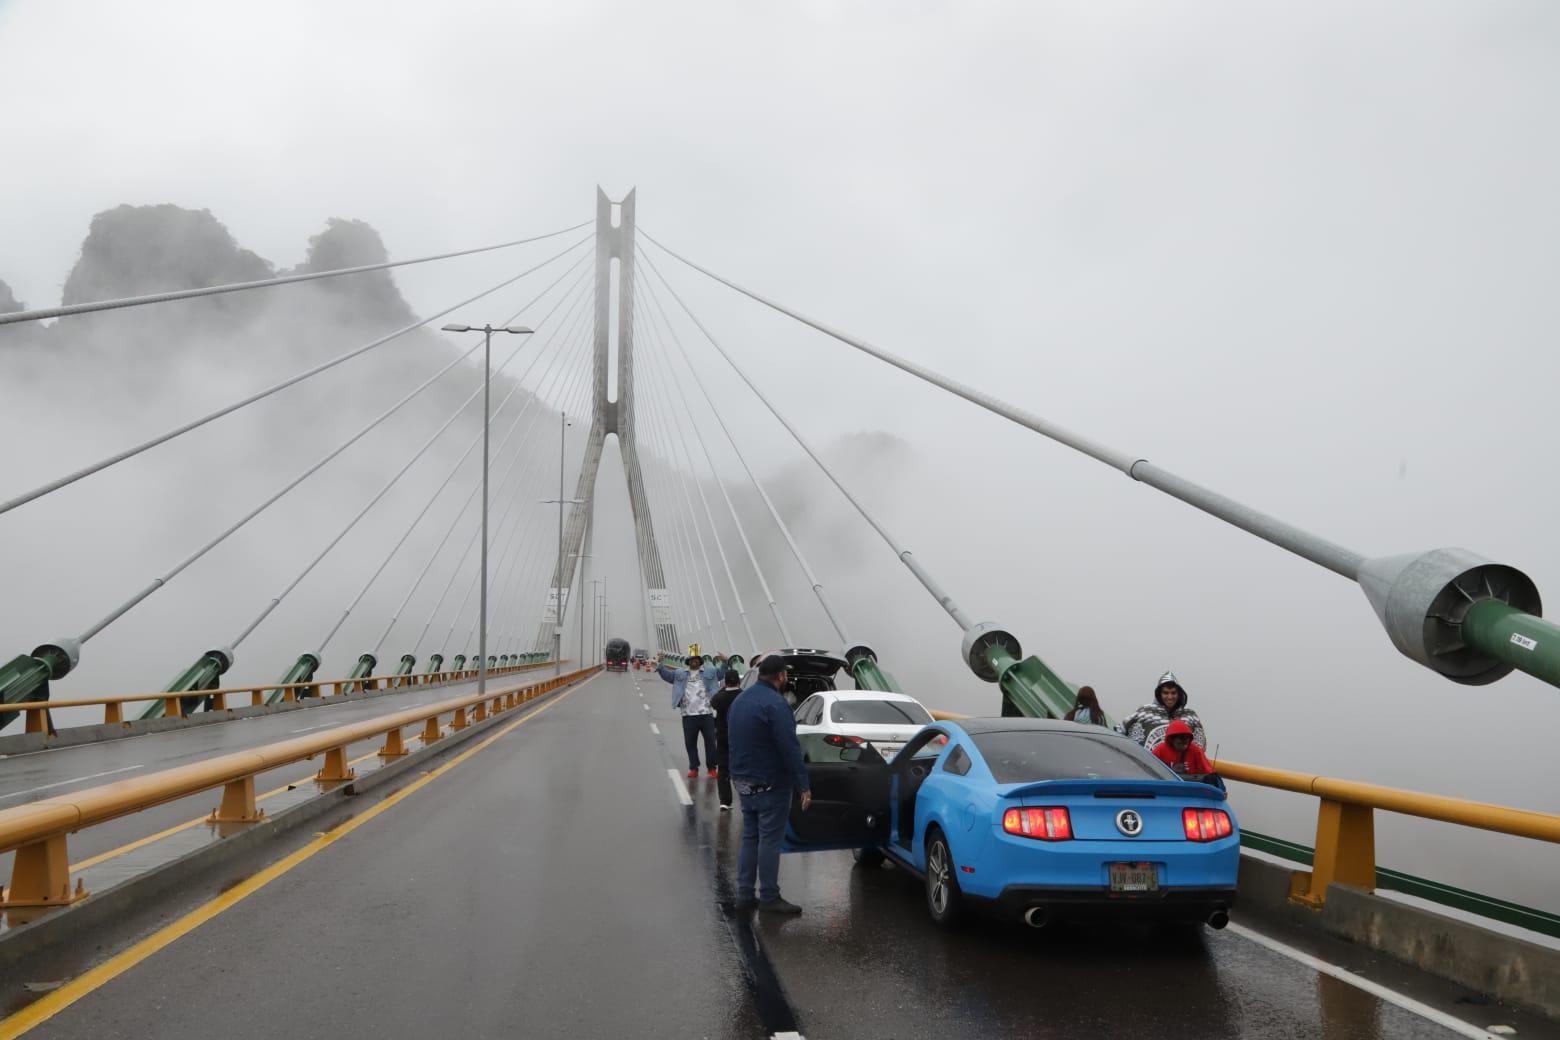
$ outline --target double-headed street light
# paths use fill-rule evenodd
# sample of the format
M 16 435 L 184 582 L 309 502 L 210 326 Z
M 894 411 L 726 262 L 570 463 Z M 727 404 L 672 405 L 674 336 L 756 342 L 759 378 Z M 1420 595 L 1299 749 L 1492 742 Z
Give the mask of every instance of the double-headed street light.
M 443 331 L 458 333 L 482 331 L 485 337 L 484 356 L 483 407 L 484 412 L 482 470 L 481 557 L 479 621 L 479 648 L 478 695 L 486 693 L 487 669 L 487 639 L 489 483 L 489 431 L 490 423 L 491 337 L 494 332 L 517 334 L 530 334 L 534 330 L 521 326 L 474 326 L 450 323 L 441 327 Z

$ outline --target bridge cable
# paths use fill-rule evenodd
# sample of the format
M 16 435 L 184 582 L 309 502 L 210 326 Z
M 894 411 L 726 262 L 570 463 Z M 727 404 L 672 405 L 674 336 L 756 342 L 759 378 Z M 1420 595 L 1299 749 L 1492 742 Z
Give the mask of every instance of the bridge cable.
M 104 458 L 0 503 L 1 515 L 158 446 L 350 360 L 411 332 L 459 308 L 499 290 L 549 265 L 592 239 L 587 236 L 538 264 L 492 287 L 313 367 L 129 448 Z
M 442 549 L 467 509 L 475 499 L 476 493 L 480 488 L 480 482 L 473 490 L 461 510 L 451 522 L 438 547 L 416 579 L 412 584 L 375 645 L 375 655 L 387 639 L 401 613 L 433 565 Z M 430 613 L 411 652 L 416 655 L 449 591 L 460 572 L 461 566 L 480 536 L 480 524 L 478 524 L 464 550 L 451 572 L 449 580 Z M 534 412 L 531 417 L 531 422 L 526 428 L 517 447 L 515 456 L 497 487 L 495 497 L 499 497 L 525 456 L 524 450 L 526 438 L 541 412 Z M 518 428 L 521 419 L 531 412 L 531 406 L 538 400 L 534 394 L 523 408 L 519 411 L 495 453 L 500 452 Z M 539 386 L 549 378 L 553 366 L 568 355 L 568 347 L 562 347 L 549 364 L 548 372 L 539 382 Z M 577 318 L 575 323 L 561 339 L 566 340 L 578 323 Z M 566 365 L 558 370 L 559 375 L 569 370 Z M 589 296 L 583 292 L 578 299 L 583 300 Z M 449 642 L 446 637 L 446 650 Z
M 302 471 L 219 534 L 90 627 L 77 638 L 80 643 L 84 644 L 158 590 L 308 478 L 388 419 L 481 347 L 480 342 L 455 358 L 332 450 Z M 517 280 L 517 276 L 479 295 L 485 295 Z
M 650 260 L 644 255 L 646 265 L 701 331 L 709 342 L 788 432 L 803 450 L 889 546 L 901 561 L 963 630 L 969 631 L 975 624 L 920 564 L 906 548 L 899 544 L 822 459 L 807 440 L 759 388 L 745 371 L 715 338 Z
M 697 421 L 691 418 L 689 422 L 713 479 L 721 493 L 768 604 L 773 614 L 784 645 L 793 646 L 789 633 L 778 613 L 778 608 L 766 577 L 747 536 L 744 525 L 717 467 Z M 662 322 L 688 369 L 690 377 L 699 387 L 712 411 L 714 404 L 692 366 L 658 299 L 651 292 L 647 297 L 659 313 Z M 653 327 L 654 317 L 647 308 L 646 313 L 649 317 L 647 324 L 670 369 L 673 365 L 671 352 L 666 349 L 659 330 Z M 750 652 L 755 651 L 759 645 L 752 635 L 751 628 L 744 612 L 743 617 L 750 639 Z M 647 282 L 647 291 L 651 288 Z M 740 609 L 740 597 L 738 603 Z
M 236 638 L 226 645 L 231 649 L 240 645 L 254 630 L 358 524 L 432 447 L 435 442 L 484 394 L 484 381 L 479 379 L 476 388 L 453 411 L 445 421 L 411 456 L 406 462 L 307 565 L 285 586 Z M 503 322 L 506 327 L 543 298 L 566 275 L 566 274 L 543 290 Z M 499 373 L 522 352 L 527 345 L 523 339 L 498 368 Z M 481 440 L 481 429 L 472 443 Z M 490 417 L 486 417 L 485 425 L 490 424 Z M 456 471 L 452 466 L 451 475 Z
M 526 521 L 524 509 L 517 513 L 514 525 L 505 529 L 507 533 L 498 554 L 489 554 L 496 562 L 491 573 L 498 574 L 509 559 L 510 548 L 518 532 L 525 528 Z M 541 452 L 533 452 L 526 461 L 518 484 L 521 491 L 530 486 L 528 482 L 540 476 L 536 469 L 546 461 Z M 453 634 L 473 593 L 477 590 L 480 573 L 480 569 L 472 577 L 465 594 L 452 619 L 446 642 L 453 638 Z M 521 498 L 520 493 L 510 497 L 498 521 L 501 528 Z M 583 380 L 573 385 L 566 402 L 571 406 L 584 395 L 584 384 Z M 552 408 L 535 411 L 527 428 L 527 435 L 538 420 L 551 413 Z M 474 635 L 478 617 L 474 616 L 465 642 L 469 643 Z M 583 346 L 589 340 L 581 336 L 582 349 L 580 355 L 582 362 L 587 351 Z M 477 541 L 477 535 L 474 535 L 466 550 L 468 554 Z M 578 386 L 578 393 L 574 392 L 573 386 Z M 583 363 L 579 368 L 582 374 L 584 370 Z M 490 632 L 494 626 L 490 624 Z
M 1358 583 L 1365 556 L 1262 512 L 1137 457 L 1096 442 L 995 397 L 802 314 L 727 279 L 678 254 L 639 228 L 635 230 L 675 259 L 731 289 L 858 350 L 1085 455 L 1253 535 Z
M 0 326 L 80 314 L 125 308 L 297 283 L 389 269 L 493 251 L 544 240 L 585 227 L 593 221 L 585 221 L 570 227 L 545 234 L 491 245 L 402 260 L 281 276 L 238 283 L 232 283 L 46 308 L 0 313 Z
M 406 593 L 391 616 L 384 630 L 370 651 L 377 659 L 383 645 L 389 636 L 401 614 L 433 566 L 445 545 L 476 498 L 481 486 L 479 474 L 462 506 L 451 519 L 449 525 L 425 565 L 407 589 Z M 529 398 L 515 416 L 504 436 L 494 450 L 494 458 L 499 457 L 519 426 L 520 421 L 528 414 L 530 407 L 535 401 L 535 396 Z M 566 345 L 556 353 L 538 382 L 539 386 L 549 378 L 553 368 L 567 353 Z M 504 477 L 499 483 L 499 491 L 507 482 L 510 474 L 523 455 L 524 436 L 516 450 L 516 455 Z M 551 332 L 535 357 L 539 357 L 556 337 Z M 480 523 L 477 523 L 472 542 L 467 545 L 467 554 L 480 532 Z M 587 295 L 583 292 L 576 297 L 575 307 Z M 433 619 L 431 615 L 423 630 L 424 637 Z M 443 601 L 442 595 L 434 609 L 434 615 Z M 414 655 L 421 643 L 421 638 L 413 649 Z M 456 571 L 451 573 L 451 585 L 458 570 L 458 565 Z M 511 389 L 511 396 L 515 391 Z M 445 590 L 447 594 L 449 585 Z
M 504 571 L 508 571 L 510 584 L 520 580 L 520 575 L 530 567 L 533 560 L 539 557 L 542 543 L 540 525 L 527 525 L 523 509 L 518 515 L 516 527 L 498 555 L 492 572 L 497 583 L 502 586 L 505 582 Z M 519 611 L 519 604 L 511 604 L 490 612 L 489 632 L 506 631 L 510 614 Z M 571 393 L 566 399 L 560 396 L 565 412 L 583 406 L 585 389 L 582 382 L 578 393 Z M 467 639 L 468 643 L 474 634 L 479 619 L 474 617 Z M 580 369 L 582 374 L 586 366 L 581 364 Z M 526 546 L 531 546 L 528 556 Z M 539 452 L 535 457 L 540 460 Z
M 426 504 L 408 526 L 324 637 L 316 653 L 317 657 L 321 655 L 352 612 L 356 608 L 424 518 L 441 499 L 442 494 L 481 441 L 481 430 L 471 438 L 459 459 L 449 467 L 449 472 L 439 486 L 427 496 Z M 494 418 L 500 415 L 545 352 L 549 343 L 545 342 L 531 352 L 529 366 L 512 380 L 510 389 L 493 411 Z M 586 254 L 543 291 L 541 296 L 551 291 L 572 271 L 589 259 Z M 559 299 L 560 303 L 568 299 L 589 275 L 588 269 Z M 500 374 L 521 354 L 519 348 L 493 372 L 495 376 Z M 538 327 L 546 327 L 558 305 L 556 302 L 553 308 L 537 322 Z M 480 478 L 478 474 L 472 497 L 479 490 Z M 520 312 L 503 324 L 509 325 Z
M 703 609 L 704 623 L 703 627 L 697 626 L 698 614 L 694 614 L 695 625 L 692 631 L 700 643 L 713 635 L 713 624 L 702 584 L 698 580 L 697 570 L 682 511 L 676 497 L 663 427 L 666 420 L 660 409 L 648 410 L 646 428 L 650 433 L 657 464 L 657 476 L 674 538 L 681 552 L 682 583 L 693 595 L 689 598 Z M 652 393 L 651 405 L 660 404 Z
M 758 483 L 755 476 L 754 481 L 765 503 L 812 588 L 813 592 L 824 612 L 841 641 L 849 647 L 851 643 L 841 623 L 831 607 L 820 580 L 816 576 L 769 496 Z M 673 296 L 699 329 L 710 342 L 714 343 L 713 337 L 691 312 L 659 272 L 652 267 L 651 270 Z M 640 256 L 648 266 L 650 261 L 647 253 L 641 249 Z M 647 287 L 651 296 L 655 297 L 655 291 L 647 281 Z M 743 464 L 752 477 L 751 470 L 744 459 Z M 719 412 L 712 407 L 712 413 L 719 417 Z M 685 360 L 692 369 L 692 364 L 685 356 Z M 731 433 L 727 429 L 728 439 Z M 759 394 L 761 400 L 767 401 Z M 723 430 L 726 425 L 722 422 Z
M 747 649 L 750 653 L 757 643 L 753 637 L 752 625 L 747 624 L 747 611 L 743 609 L 743 597 L 736 589 L 736 577 L 732 573 L 732 565 L 725 555 L 725 546 L 721 542 L 721 533 L 714 523 L 714 512 L 710 507 L 710 498 L 704 492 L 704 482 L 694 475 L 694 486 L 699 492 L 699 501 L 704 507 L 705 520 L 710 524 L 710 534 L 714 539 L 714 548 L 721 558 L 721 565 L 725 570 L 725 578 L 732 588 L 732 598 L 736 604 L 736 611 L 747 631 Z M 688 442 L 688 433 L 683 427 L 683 416 L 676 408 L 671 410 L 687 471 L 697 474 Z M 668 392 L 672 378 L 651 365 L 645 366 L 668 399 L 674 399 Z M 700 538 L 699 548 L 704 554 L 704 568 L 710 575 L 710 586 L 715 589 L 714 574 L 710 570 L 710 555 L 704 545 L 704 539 Z M 654 337 L 667 366 L 671 369 L 671 359 L 658 341 L 660 337 L 649 322 L 649 315 L 646 315 L 646 326 Z M 725 639 L 735 646 L 732 636 L 732 630 L 725 620 L 725 609 L 721 607 L 721 624 L 725 629 Z M 683 481 L 683 494 L 688 494 L 688 485 Z M 716 606 L 721 601 L 716 590 Z M 693 502 L 689 502 L 688 510 L 693 511 Z M 694 519 L 694 530 L 697 530 L 697 519 Z

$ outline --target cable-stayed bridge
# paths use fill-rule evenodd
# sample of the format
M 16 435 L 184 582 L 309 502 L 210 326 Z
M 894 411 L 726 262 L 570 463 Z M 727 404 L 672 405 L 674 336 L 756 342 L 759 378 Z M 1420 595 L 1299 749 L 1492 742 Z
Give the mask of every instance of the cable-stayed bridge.
M 1515 670 L 1560 685 L 1560 630 L 1544 619 L 1537 585 L 1517 567 L 1458 546 L 1369 557 L 807 315 L 719 273 L 638 226 L 634 192 L 615 203 L 598 190 L 594 221 L 502 243 L 418 258 L 0 314 L 0 350 L 8 327 L 159 308 L 503 250 L 536 252 L 507 278 L 442 308 L 5 498 L 0 517 L 193 437 L 341 366 L 373 366 L 376 351 L 438 323 L 467 341 L 414 381 L 374 397 L 367 421 L 322 427 L 311 458 L 243 501 L 222 501 L 184 551 L 113 603 L 84 603 L 72 633 L 16 633 L 0 682 L 0 849 L 6 851 L 0 1035 L 184 1035 L 220 1019 L 235 1036 L 325 1032 L 465 1035 L 828 1036 L 1041 1035 L 1357 1036 L 1546 1035 L 1560 1011 L 1560 917 L 1376 862 L 1374 820 L 1383 811 L 1549 843 L 1560 841 L 1560 817 L 1524 810 L 1221 759 L 1237 808 L 1243 784 L 1315 799 L 1316 836 L 1309 846 L 1245 830 L 1241 904 L 1232 930 L 1166 939 L 1125 928 L 1036 935 L 991 928 L 944 936 L 917 916 L 916 885 L 827 852 L 787 858 L 786 889 L 809 909 L 801 921 L 772 926 L 735 913 L 728 899 L 737 825 L 699 781 L 685 783 L 664 685 L 644 672 L 596 674 L 601 642 L 620 633 L 674 662 L 694 643 L 744 663 L 763 651 L 813 648 L 842 660 L 832 683 L 898 691 L 894 664 L 874 651 L 874 619 L 843 612 L 730 417 L 756 402 L 953 622 L 968 671 L 992 687 L 990 715 L 1062 717 L 1077 688 L 1044 660 L 1044 639 L 981 619 L 890 530 L 720 333 L 690 306 L 685 279 L 700 277 L 1357 584 L 1396 650 L 1453 684 L 1487 686 Z M 407 440 L 394 472 L 321 526 L 225 640 L 193 646 L 161 690 L 76 691 L 70 677 L 104 632 L 158 600 L 257 519 L 290 509 L 383 429 Z M 331 597 L 328 623 L 257 686 L 230 678 L 246 645 L 374 517 L 400 532 Z M 600 467 L 611 435 L 622 463 L 637 560 L 636 622 L 612 621 L 592 575 Z M 778 594 L 777 566 L 803 574 L 813 632 Z M 702 375 L 718 358 L 753 394 L 739 403 L 712 392 Z M 413 481 L 426 490 L 408 515 L 383 516 Z M 458 383 L 454 406 L 430 417 L 427 400 Z M 525 302 L 505 316 L 490 297 L 515 287 Z

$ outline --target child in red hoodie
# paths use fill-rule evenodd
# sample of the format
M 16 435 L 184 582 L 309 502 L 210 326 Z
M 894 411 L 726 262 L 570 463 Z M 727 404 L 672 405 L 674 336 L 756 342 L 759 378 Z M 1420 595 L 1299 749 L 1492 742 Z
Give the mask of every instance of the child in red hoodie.
M 1193 744 L 1193 729 L 1185 722 L 1177 719 L 1168 725 L 1164 742 L 1154 749 L 1154 755 L 1178 773 L 1198 775 L 1214 773 L 1213 766 L 1201 748 Z

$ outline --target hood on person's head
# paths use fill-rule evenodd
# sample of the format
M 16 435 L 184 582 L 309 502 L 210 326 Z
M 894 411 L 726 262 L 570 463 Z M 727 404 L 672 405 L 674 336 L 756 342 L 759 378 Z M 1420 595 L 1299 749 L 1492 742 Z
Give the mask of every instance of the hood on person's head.
M 1163 706 L 1159 696 L 1160 690 L 1167 686 L 1172 687 L 1177 693 L 1177 702 L 1172 711 L 1179 711 L 1186 706 L 1188 699 L 1187 693 L 1178 681 L 1173 672 L 1167 671 L 1159 679 L 1154 686 L 1153 699 L 1154 703 Z
M 1165 736 L 1166 741 L 1176 736 L 1185 736 L 1189 738 L 1194 738 L 1194 732 L 1191 726 L 1183 720 L 1174 720 L 1167 726 Z

